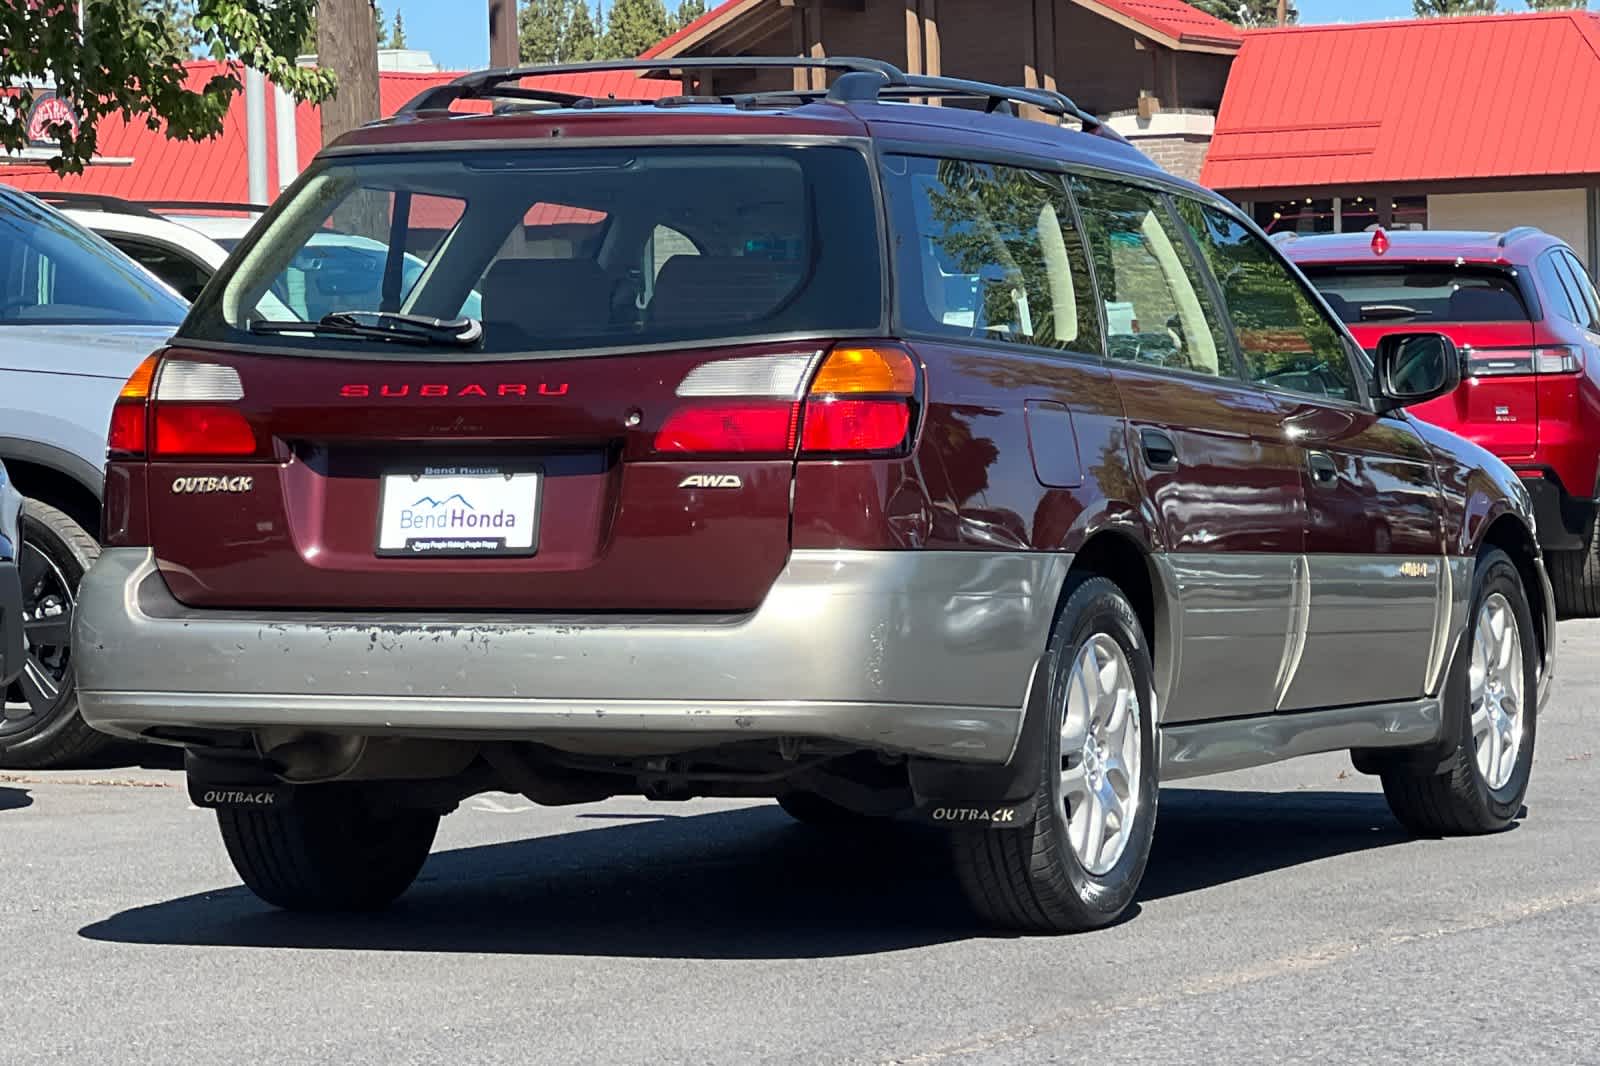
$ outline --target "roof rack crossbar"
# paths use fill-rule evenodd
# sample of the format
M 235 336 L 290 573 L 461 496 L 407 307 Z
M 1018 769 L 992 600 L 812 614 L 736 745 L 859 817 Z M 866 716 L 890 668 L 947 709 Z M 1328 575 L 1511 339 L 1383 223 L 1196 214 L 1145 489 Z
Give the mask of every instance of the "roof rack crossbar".
M 904 79 L 905 75 L 891 64 L 879 60 L 849 57 L 737 57 L 717 58 L 695 57 L 691 58 L 607 60 L 579 63 L 492 68 L 465 74 L 448 83 L 423 91 L 398 110 L 398 116 L 445 109 L 458 100 L 504 95 L 500 86 L 532 77 L 614 72 L 654 72 L 781 69 L 811 69 L 879 73 L 892 80 Z
M 40 200 L 53 206 L 72 209 L 91 210 L 150 218 L 158 217 L 144 204 L 107 194 L 66 191 L 34 191 L 34 195 Z

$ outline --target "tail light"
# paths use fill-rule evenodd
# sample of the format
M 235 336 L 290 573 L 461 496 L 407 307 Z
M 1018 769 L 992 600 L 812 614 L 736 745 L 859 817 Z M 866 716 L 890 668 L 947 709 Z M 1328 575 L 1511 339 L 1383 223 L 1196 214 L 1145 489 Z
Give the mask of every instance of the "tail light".
M 1470 348 L 1466 350 L 1468 376 L 1476 377 L 1576 374 L 1583 369 L 1581 349 L 1570 346 L 1541 346 L 1513 348 Z
M 838 346 L 826 352 L 737 358 L 704 364 L 687 375 L 676 394 L 687 402 L 669 415 L 655 437 L 654 453 L 667 457 L 678 455 L 758 457 L 790 457 L 796 454 L 852 457 L 903 452 L 913 434 L 918 375 L 912 354 L 895 344 Z
M 256 457 L 264 455 L 263 443 L 236 404 L 244 395 L 238 372 L 231 367 L 183 360 L 162 360 L 158 354 L 145 360 L 124 385 L 113 409 L 108 445 L 110 455 L 123 458 L 192 459 Z

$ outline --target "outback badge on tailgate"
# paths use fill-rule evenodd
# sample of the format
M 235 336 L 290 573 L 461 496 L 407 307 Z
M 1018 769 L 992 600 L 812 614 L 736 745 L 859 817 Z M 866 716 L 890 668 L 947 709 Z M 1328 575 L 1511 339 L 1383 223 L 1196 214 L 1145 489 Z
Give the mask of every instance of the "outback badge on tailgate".
M 242 493 L 252 491 L 254 476 L 236 476 L 228 477 L 206 476 L 204 477 L 178 477 L 172 482 L 171 491 L 176 494 Z

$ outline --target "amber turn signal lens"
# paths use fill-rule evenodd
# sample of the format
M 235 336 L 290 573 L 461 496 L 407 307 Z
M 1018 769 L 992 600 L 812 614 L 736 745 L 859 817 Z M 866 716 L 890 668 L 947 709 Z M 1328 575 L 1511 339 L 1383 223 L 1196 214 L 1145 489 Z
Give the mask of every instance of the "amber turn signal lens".
M 120 391 L 119 400 L 145 400 L 150 397 L 156 369 L 160 361 L 159 353 L 148 357 L 135 369 Z
M 809 390 L 812 396 L 832 394 L 914 395 L 916 379 L 916 366 L 908 352 L 894 347 L 875 346 L 871 347 L 839 347 L 829 352 Z

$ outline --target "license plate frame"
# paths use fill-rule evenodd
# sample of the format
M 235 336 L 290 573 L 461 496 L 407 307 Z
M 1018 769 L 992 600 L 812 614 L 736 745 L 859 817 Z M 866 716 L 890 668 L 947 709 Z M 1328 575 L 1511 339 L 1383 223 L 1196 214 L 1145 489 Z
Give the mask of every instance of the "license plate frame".
M 374 534 L 374 554 L 386 558 L 489 558 L 530 557 L 537 554 L 546 474 L 542 466 L 499 463 L 421 465 L 383 470 L 380 474 L 379 506 Z M 423 527 L 413 531 L 423 535 L 405 537 L 409 530 L 402 525 L 401 512 L 410 509 L 398 504 L 391 523 L 391 502 L 394 492 L 401 488 L 423 494 L 412 506 L 429 503 L 429 513 L 454 514 L 438 510 L 459 498 L 472 516 L 489 515 L 489 525 L 465 527 Z M 465 495 L 473 490 L 488 490 L 488 505 L 500 508 L 492 514 L 471 503 Z M 493 525 L 493 514 L 511 514 L 514 524 L 508 527 Z M 525 507 L 506 507 L 505 503 L 517 504 L 519 494 L 525 490 L 531 498 Z M 525 516 L 527 524 L 527 538 L 522 537 L 521 521 Z

